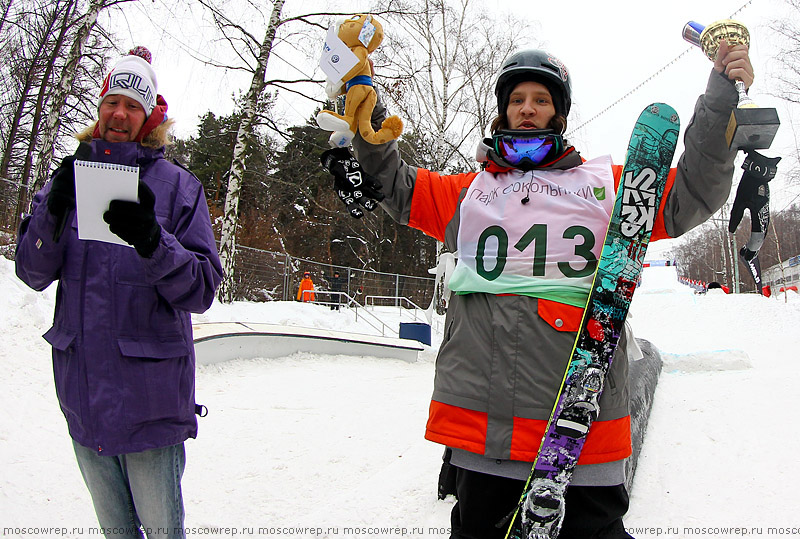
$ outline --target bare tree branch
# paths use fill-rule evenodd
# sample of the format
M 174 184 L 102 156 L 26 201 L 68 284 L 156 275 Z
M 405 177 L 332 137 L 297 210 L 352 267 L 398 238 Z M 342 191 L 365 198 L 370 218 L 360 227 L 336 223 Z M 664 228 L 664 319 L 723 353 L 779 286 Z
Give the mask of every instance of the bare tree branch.
M 471 0 L 411 0 L 404 5 L 407 12 L 402 18 L 389 15 L 389 20 L 397 23 L 387 35 L 388 42 L 376 52 L 376 82 L 382 90 L 382 95 L 404 120 L 412 133 L 419 137 L 426 133 L 425 145 L 417 145 L 416 153 L 422 160 L 418 165 L 440 171 L 458 171 L 475 169 L 474 145 L 483 135 L 494 111 L 494 96 L 491 82 L 504 59 L 516 48 L 525 45 L 525 38 L 518 26 L 486 17 L 479 8 L 474 8 Z M 393 51 L 389 57 L 384 50 Z

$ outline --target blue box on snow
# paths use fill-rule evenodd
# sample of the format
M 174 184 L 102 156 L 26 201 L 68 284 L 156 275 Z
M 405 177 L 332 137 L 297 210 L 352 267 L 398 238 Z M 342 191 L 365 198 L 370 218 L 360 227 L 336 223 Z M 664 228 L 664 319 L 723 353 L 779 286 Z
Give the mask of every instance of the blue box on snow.
M 403 339 L 416 340 L 429 346 L 431 345 L 431 326 L 426 323 L 421 323 L 417 322 L 413 323 L 402 323 L 401 321 L 399 329 L 399 337 Z

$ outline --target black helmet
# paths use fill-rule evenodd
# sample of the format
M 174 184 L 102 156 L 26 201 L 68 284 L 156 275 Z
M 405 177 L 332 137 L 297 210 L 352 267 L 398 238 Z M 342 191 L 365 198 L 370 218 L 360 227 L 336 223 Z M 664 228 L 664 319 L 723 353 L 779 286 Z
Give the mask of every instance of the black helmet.
M 498 100 L 498 112 L 503 115 L 507 108 L 510 94 L 514 87 L 520 82 L 531 80 L 544 84 L 548 89 L 553 97 L 556 113 L 567 117 L 571 107 L 571 83 L 568 70 L 564 64 L 556 57 L 544 51 L 531 49 L 518 52 L 506 60 L 500 70 L 495 89 L 495 93 Z

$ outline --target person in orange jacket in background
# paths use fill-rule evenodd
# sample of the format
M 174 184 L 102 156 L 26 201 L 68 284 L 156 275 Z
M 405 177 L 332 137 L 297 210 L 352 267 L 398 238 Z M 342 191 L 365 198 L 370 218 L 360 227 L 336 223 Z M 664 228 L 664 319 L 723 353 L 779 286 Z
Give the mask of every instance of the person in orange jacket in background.
M 313 302 L 315 299 L 314 288 L 314 284 L 311 278 L 310 272 L 305 272 L 304 277 L 301 281 L 299 287 L 297 297 L 297 301 L 308 302 Z M 308 293 L 304 293 L 305 291 L 309 291 Z

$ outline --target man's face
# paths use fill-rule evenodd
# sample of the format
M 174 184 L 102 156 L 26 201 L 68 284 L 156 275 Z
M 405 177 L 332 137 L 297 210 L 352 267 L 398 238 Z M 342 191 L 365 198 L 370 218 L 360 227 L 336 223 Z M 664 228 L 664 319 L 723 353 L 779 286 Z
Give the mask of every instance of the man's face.
M 135 100 L 125 95 L 107 95 L 100 105 L 98 116 L 99 131 L 102 139 L 108 142 L 129 142 L 135 140 L 146 120 L 146 115 L 142 106 Z
M 532 81 L 525 81 L 516 85 L 510 95 L 506 113 L 509 129 L 544 129 L 548 127 L 550 121 L 556 114 L 552 97 L 546 86 L 540 83 Z

